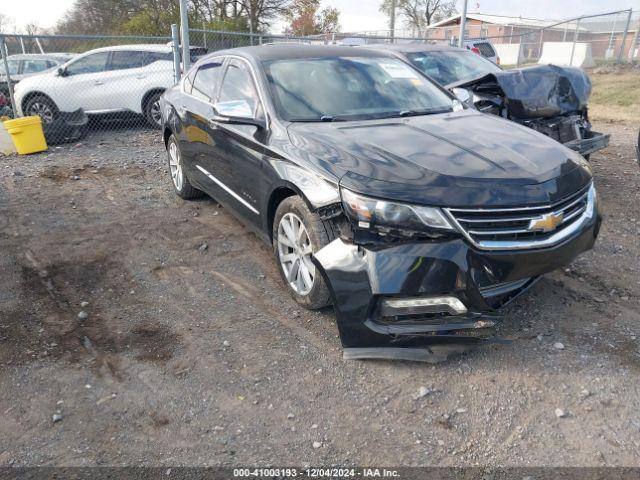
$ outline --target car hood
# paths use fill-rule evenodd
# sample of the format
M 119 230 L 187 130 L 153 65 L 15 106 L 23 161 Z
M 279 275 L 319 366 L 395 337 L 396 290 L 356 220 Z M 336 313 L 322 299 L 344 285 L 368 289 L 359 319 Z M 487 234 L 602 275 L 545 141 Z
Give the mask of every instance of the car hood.
M 359 122 L 295 123 L 289 127 L 289 136 L 294 145 L 317 158 L 335 175 L 341 177 L 341 185 L 369 195 L 406 200 L 411 202 L 453 206 L 467 206 L 475 203 L 497 205 L 523 203 L 523 194 L 527 203 L 546 203 L 555 196 L 577 190 L 590 180 L 590 171 L 582 157 L 547 137 L 523 126 L 492 116 L 466 110 L 455 113 Z M 546 185 L 538 194 L 527 196 L 527 192 L 536 191 Z

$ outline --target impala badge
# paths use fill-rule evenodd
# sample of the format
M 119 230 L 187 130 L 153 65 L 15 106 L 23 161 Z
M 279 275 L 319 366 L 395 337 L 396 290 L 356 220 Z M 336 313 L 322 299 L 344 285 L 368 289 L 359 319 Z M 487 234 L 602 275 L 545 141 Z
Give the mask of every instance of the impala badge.
M 531 220 L 527 230 L 534 232 L 538 231 L 545 232 L 550 232 L 556 229 L 559 224 L 562 223 L 563 217 L 563 213 L 549 213 L 542 215 L 538 218 Z

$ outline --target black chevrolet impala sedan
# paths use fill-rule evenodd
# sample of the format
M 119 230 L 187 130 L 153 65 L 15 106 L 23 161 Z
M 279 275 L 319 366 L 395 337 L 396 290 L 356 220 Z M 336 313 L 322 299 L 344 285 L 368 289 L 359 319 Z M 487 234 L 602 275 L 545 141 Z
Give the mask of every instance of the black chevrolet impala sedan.
M 334 305 L 345 358 L 387 358 L 435 361 L 493 339 L 501 308 L 532 285 L 542 275 L 565 264 L 594 245 L 601 221 L 590 167 L 579 154 L 529 128 L 464 107 L 445 90 L 389 53 L 359 48 L 295 45 L 269 45 L 216 52 L 199 60 L 178 85 L 166 91 L 161 101 L 164 135 L 173 187 L 178 196 L 188 200 L 206 194 L 223 204 L 271 246 L 284 284 L 298 303 L 312 309 Z

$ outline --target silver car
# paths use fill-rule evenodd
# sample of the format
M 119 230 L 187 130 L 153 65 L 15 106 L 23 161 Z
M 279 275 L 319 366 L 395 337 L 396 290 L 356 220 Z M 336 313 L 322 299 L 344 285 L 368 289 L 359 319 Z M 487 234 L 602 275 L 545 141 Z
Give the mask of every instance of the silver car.
M 63 64 L 75 56 L 74 54 L 64 53 L 53 53 L 49 54 L 21 54 L 11 55 L 7 57 L 7 62 L 12 85 L 27 77 L 33 75 L 55 68 Z M 0 92 L 8 95 L 7 75 L 3 64 L 0 64 Z

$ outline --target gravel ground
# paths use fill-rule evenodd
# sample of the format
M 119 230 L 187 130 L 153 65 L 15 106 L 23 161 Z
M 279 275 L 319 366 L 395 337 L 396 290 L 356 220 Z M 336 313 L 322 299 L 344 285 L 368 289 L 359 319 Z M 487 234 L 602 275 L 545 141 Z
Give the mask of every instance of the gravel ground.
M 0 465 L 68 465 L 366 465 L 637 466 L 640 455 L 640 241 L 640 173 L 633 148 L 637 126 L 599 123 L 598 128 L 612 134 L 612 146 L 591 158 L 606 219 L 597 246 L 566 269 L 550 274 L 510 307 L 500 334 L 514 342 L 480 349 L 438 365 L 380 361 L 343 361 L 332 310 L 312 313 L 299 309 L 281 285 L 270 250 L 214 201 L 183 202 L 171 192 L 160 135 L 143 130 L 93 132 L 85 142 L 26 157 L 0 157 Z

